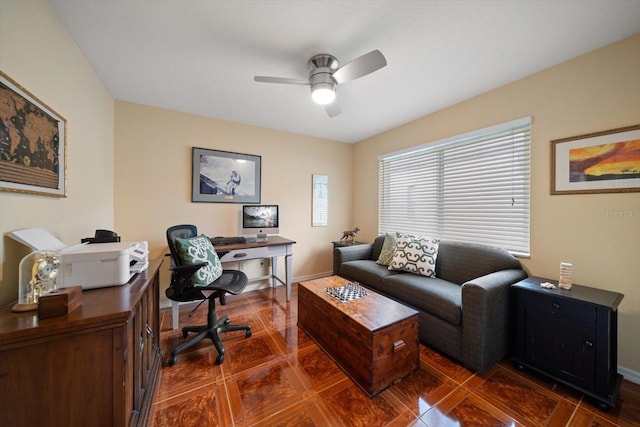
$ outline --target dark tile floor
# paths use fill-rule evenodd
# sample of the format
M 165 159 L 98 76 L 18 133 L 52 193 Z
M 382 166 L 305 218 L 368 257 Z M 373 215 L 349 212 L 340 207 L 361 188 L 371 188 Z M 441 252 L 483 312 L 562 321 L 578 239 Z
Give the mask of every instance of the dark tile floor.
M 482 375 L 468 371 L 457 363 L 422 345 L 419 370 L 370 400 L 297 325 L 297 287 L 294 283 L 292 301 L 286 303 L 283 287 L 248 292 L 228 298 L 229 304 L 219 307 L 219 314 L 228 314 L 233 323 L 249 323 L 254 331 L 252 337 L 244 339 L 244 333 L 229 333 L 224 336 L 226 352 L 224 364 L 215 365 L 216 351 L 208 340 L 179 356 L 175 365 L 163 367 L 153 403 L 150 426 L 323 426 L 640 426 L 640 385 L 624 381 L 617 406 L 607 413 L 598 410 L 591 400 L 572 390 L 529 372 L 518 372 L 506 359 Z M 164 308 L 161 312 L 161 344 L 166 353 L 183 340 L 180 331 L 171 330 L 171 311 Z M 181 305 L 180 325 L 205 323 L 206 303 L 189 319 L 188 314 L 195 305 Z

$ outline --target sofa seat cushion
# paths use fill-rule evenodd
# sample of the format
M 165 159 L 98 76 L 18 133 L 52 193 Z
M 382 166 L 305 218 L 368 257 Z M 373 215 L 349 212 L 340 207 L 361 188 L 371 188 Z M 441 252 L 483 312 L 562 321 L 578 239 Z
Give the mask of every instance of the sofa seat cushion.
M 395 299 L 402 301 L 415 308 L 431 314 L 453 325 L 461 325 L 462 287 L 456 284 L 437 278 L 429 278 L 413 274 L 398 274 L 384 278 L 382 286 L 383 292 Z
M 396 275 L 399 273 L 388 270 L 387 266 L 381 265 L 372 260 L 355 260 L 342 263 L 339 270 L 340 275 L 348 279 L 356 281 L 373 289 L 378 291 L 382 291 L 382 282 L 384 278 L 392 275 Z

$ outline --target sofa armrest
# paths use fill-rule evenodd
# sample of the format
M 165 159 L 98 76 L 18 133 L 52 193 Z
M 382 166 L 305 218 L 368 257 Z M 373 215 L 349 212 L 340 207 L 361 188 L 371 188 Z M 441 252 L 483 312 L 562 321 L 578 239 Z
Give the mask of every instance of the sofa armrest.
M 510 269 L 496 272 L 468 281 L 462 285 L 462 362 L 467 368 L 483 372 L 508 355 L 512 351 L 515 316 L 515 303 L 511 285 L 527 277 L 527 273 L 520 269 Z
M 350 261 L 370 259 L 372 251 L 373 245 L 371 244 L 360 244 L 360 245 L 337 247 L 334 250 L 334 255 L 337 265 Z

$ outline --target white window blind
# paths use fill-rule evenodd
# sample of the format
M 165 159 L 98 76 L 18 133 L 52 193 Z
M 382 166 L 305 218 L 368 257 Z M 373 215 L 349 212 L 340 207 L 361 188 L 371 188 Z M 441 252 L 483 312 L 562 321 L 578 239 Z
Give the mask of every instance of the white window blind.
M 528 117 L 466 134 L 379 157 L 379 233 L 395 231 L 490 245 L 504 248 L 515 254 L 529 255 L 529 214 L 531 118 Z

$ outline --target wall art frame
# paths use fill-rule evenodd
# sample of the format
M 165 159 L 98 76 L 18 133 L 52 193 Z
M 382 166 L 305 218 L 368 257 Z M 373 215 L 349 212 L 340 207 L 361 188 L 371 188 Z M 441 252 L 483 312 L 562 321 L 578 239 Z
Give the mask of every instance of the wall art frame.
M 329 179 L 328 175 L 322 175 L 314 174 L 312 177 L 312 227 L 324 227 L 328 226 L 328 183 Z
M 210 149 L 193 147 L 192 152 L 192 202 L 235 203 L 261 203 L 261 156 Z
M 550 141 L 551 142 L 551 183 L 550 194 L 554 195 L 563 194 L 584 194 L 607 193 L 640 192 L 640 124 Z
M 63 198 L 67 196 L 67 164 L 66 159 L 67 145 L 66 138 L 67 120 L 3 72 L 0 70 L 0 191 L 24 193 Z

